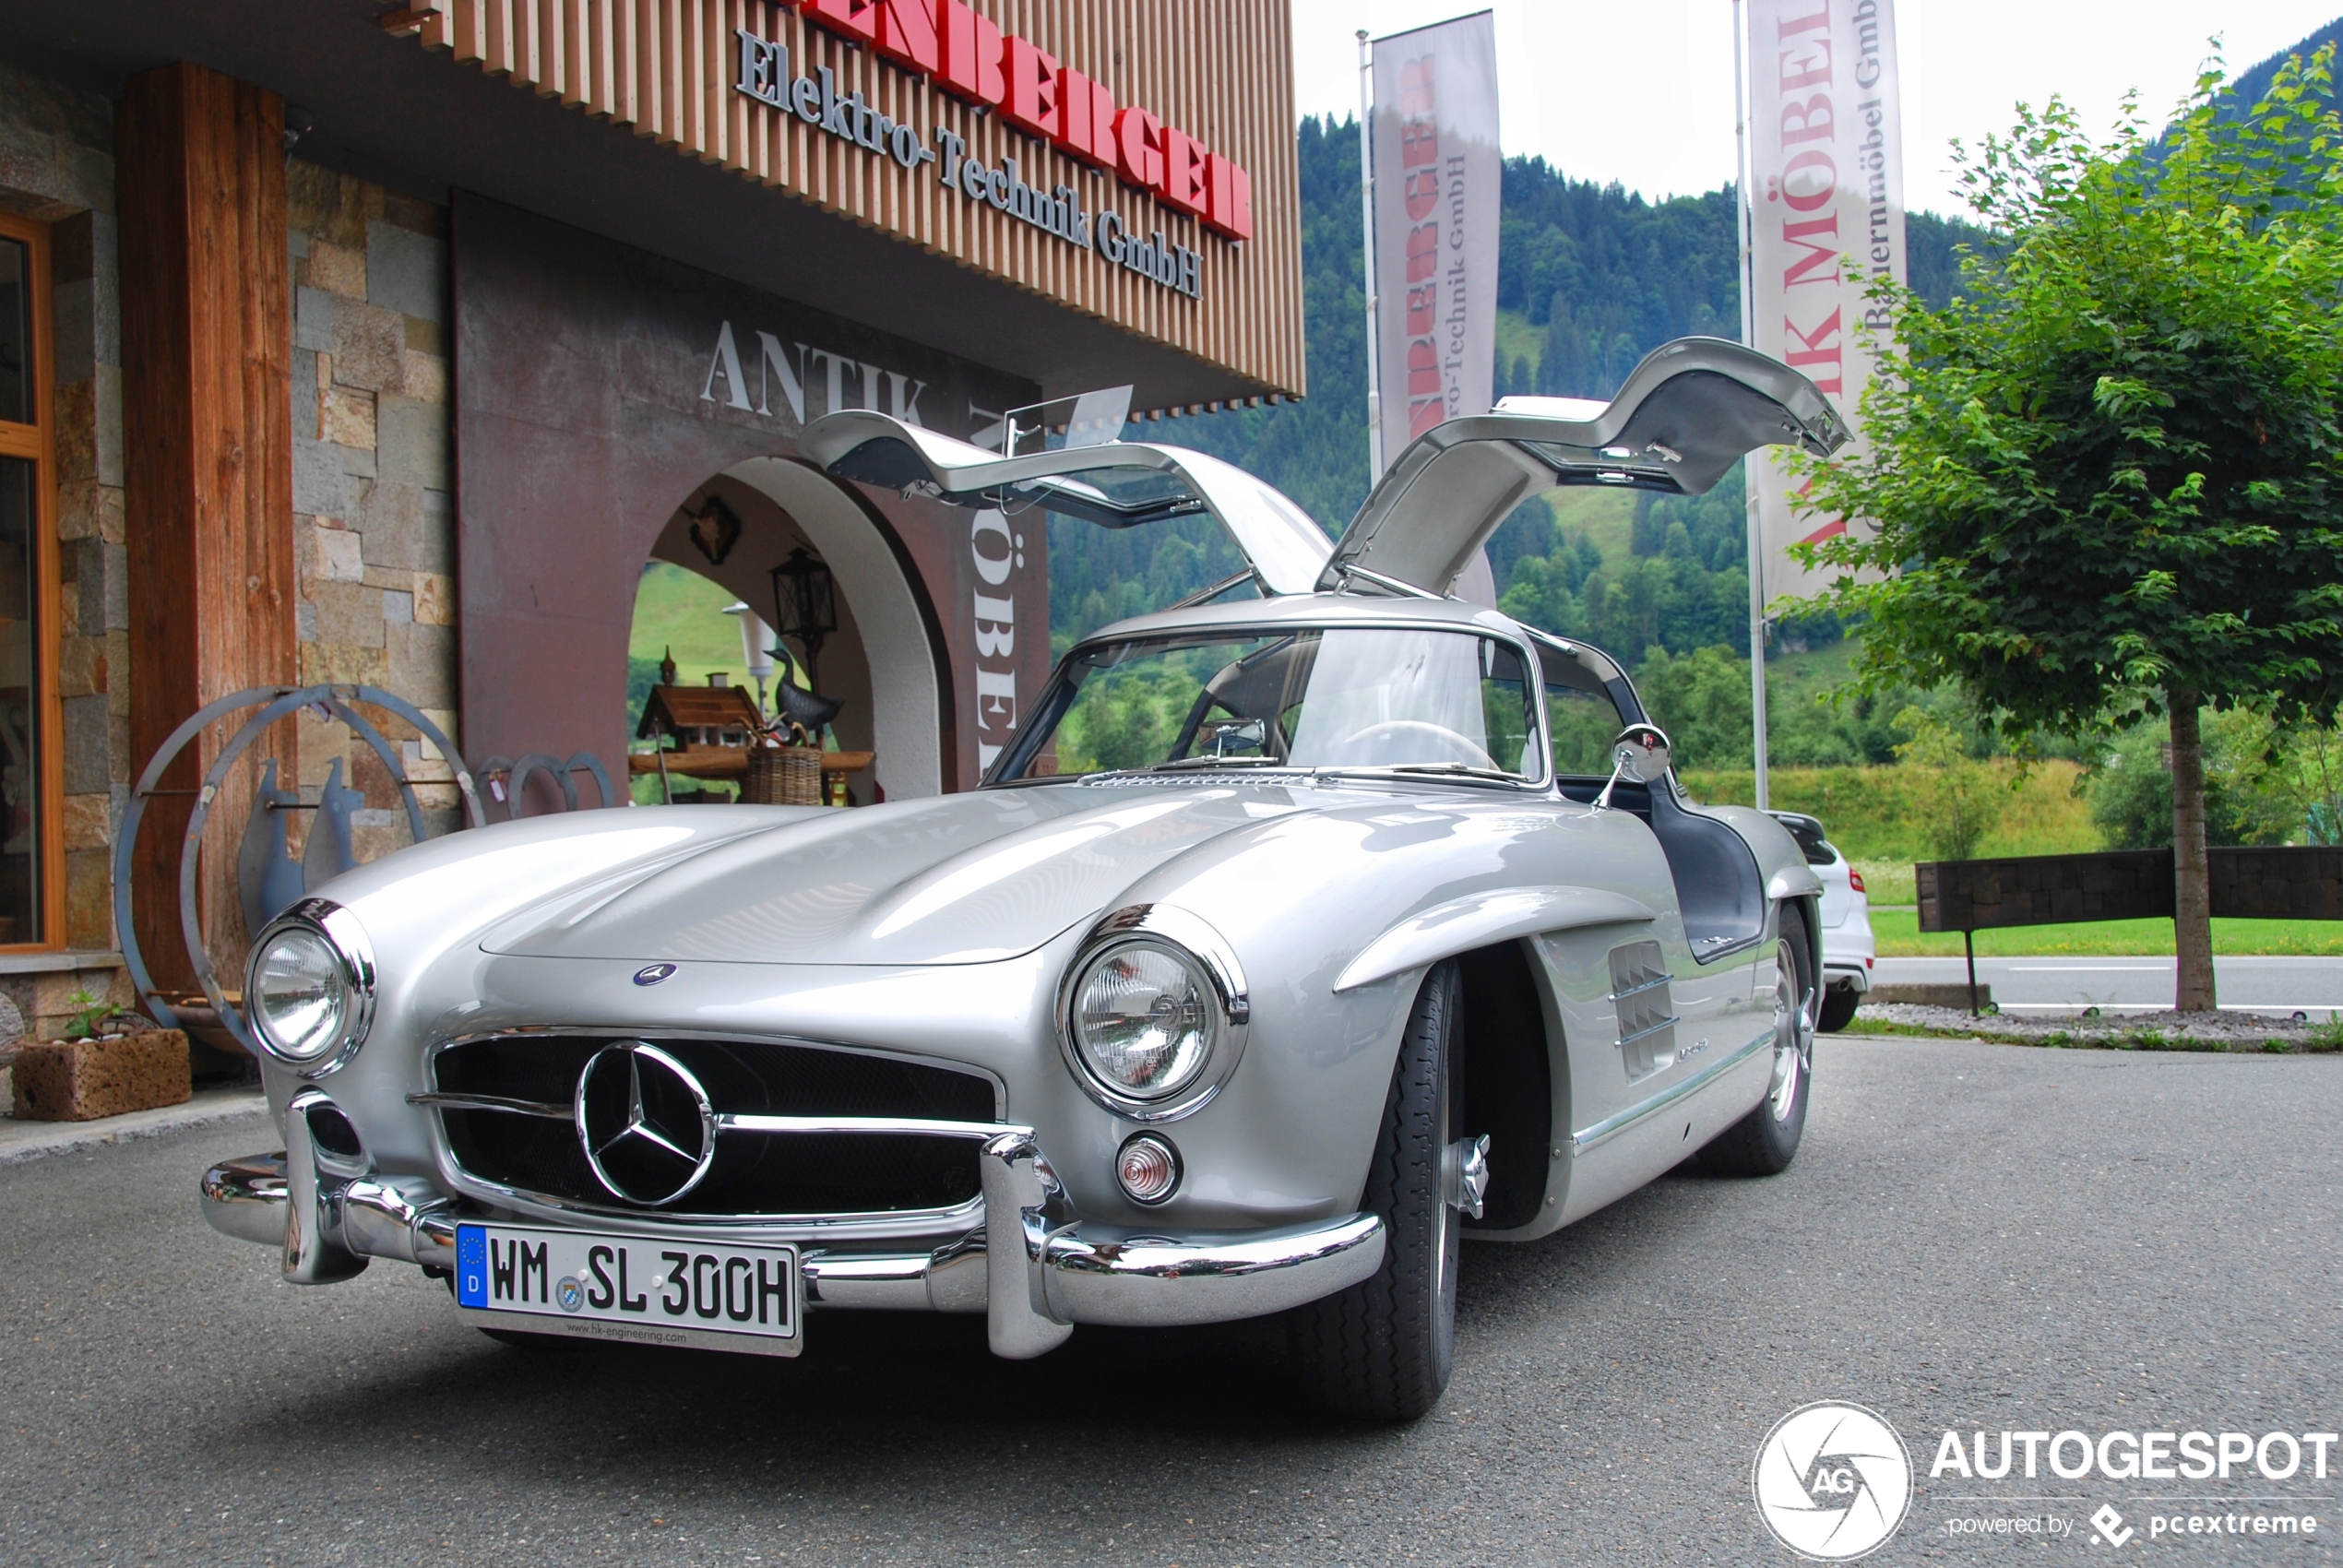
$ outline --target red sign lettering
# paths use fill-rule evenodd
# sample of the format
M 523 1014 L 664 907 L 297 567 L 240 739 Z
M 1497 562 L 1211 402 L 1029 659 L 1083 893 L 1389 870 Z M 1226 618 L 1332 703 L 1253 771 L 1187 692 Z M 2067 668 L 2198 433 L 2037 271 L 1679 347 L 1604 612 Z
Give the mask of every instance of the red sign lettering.
M 1835 281 L 1837 275 L 1832 264 L 1839 255 L 1838 247 L 1819 244 L 1807 236 L 1827 234 L 1835 239 L 1838 235 L 1838 214 L 1834 211 L 1828 218 L 1798 222 L 1785 222 L 1782 231 L 1783 239 L 1808 253 L 1783 271 L 1784 288 L 1804 283 Z
M 1061 68 L 1057 90 L 1060 123 L 1055 144 L 1074 156 L 1100 168 L 1112 170 L 1116 160 L 1114 131 L 1115 106 L 1110 90 L 1072 67 Z
M 1248 172 L 1220 155 L 1212 153 L 1208 158 L 1209 205 L 1205 215 L 1205 224 L 1226 236 L 1241 242 L 1252 239 L 1254 229 Z
M 1160 188 L 1163 182 L 1164 160 L 1161 121 L 1147 109 L 1133 107 L 1121 110 L 1114 120 L 1118 157 L 1118 172 L 1126 182 L 1149 189 Z
M 1810 332 L 1800 329 L 1794 322 L 1784 317 L 1785 333 L 1805 345 L 1804 350 L 1793 350 L 1785 356 L 1787 363 L 1793 367 L 1830 365 L 1833 373 L 1827 380 L 1811 371 L 1807 372 L 1818 390 L 1827 393 L 1843 393 L 1843 374 L 1840 309 L 1834 307 L 1830 314 Z M 1822 345 L 1825 339 L 1832 339 L 1826 347 Z

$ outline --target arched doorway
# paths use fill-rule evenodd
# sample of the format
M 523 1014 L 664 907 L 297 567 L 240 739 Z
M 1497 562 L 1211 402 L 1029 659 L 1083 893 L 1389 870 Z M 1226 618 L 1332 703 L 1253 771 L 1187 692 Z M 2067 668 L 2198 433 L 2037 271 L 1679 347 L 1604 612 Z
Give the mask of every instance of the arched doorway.
M 941 793 L 946 780 L 941 734 L 949 699 L 932 631 L 934 617 L 883 525 L 836 483 L 800 461 L 761 457 L 733 465 L 684 498 L 654 540 L 649 557 L 705 576 L 768 622 L 775 618 L 770 571 L 801 546 L 829 567 L 835 585 L 839 629 L 824 641 L 817 671 L 820 693 L 845 701 L 834 726 L 841 749 L 875 752 L 872 773 L 854 784 L 855 798 L 867 802 L 873 780 L 890 801 Z M 720 498 L 740 524 L 739 534 L 726 544 L 703 525 L 695 540 L 694 522 L 709 497 Z M 678 679 L 696 680 L 687 664 Z M 737 667 L 737 651 L 724 664 Z

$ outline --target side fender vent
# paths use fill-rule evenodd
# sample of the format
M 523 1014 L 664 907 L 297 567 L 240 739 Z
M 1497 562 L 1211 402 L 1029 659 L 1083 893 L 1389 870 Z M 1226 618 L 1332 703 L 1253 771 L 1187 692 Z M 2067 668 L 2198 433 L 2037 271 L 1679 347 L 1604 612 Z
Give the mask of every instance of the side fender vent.
M 1616 1010 L 1619 1045 L 1627 1081 L 1635 1082 L 1671 1064 L 1676 1055 L 1674 1028 L 1678 1021 L 1672 1011 L 1670 979 L 1659 943 L 1647 940 L 1616 946 L 1608 954 L 1613 992 L 1610 995 Z

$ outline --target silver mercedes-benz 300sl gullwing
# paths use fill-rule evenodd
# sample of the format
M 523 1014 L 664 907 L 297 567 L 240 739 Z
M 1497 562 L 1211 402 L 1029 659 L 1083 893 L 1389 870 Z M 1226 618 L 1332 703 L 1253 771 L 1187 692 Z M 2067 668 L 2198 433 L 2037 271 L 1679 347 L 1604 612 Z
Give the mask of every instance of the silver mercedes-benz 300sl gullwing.
M 981 1313 L 998 1355 L 1041 1356 L 1082 1324 L 1179 1325 L 1285 1313 L 1302 1381 L 1337 1410 L 1409 1419 L 1435 1403 L 1451 1372 L 1459 1239 L 1533 1241 L 1622 1196 L 1695 1153 L 1725 1171 L 1778 1172 L 1801 1140 L 1817 1009 L 1816 877 L 1785 828 L 1759 812 L 1695 805 L 1670 772 L 1669 745 L 1613 659 L 1451 595 L 1496 525 L 1526 497 L 1559 484 L 1613 484 L 1696 494 L 1760 445 L 1835 450 L 1846 431 L 1810 381 L 1736 345 L 1689 339 L 1653 354 L 1609 406 L 1529 398 L 1439 426 L 1403 453 L 1336 544 L 1282 494 L 1220 461 L 1176 447 L 1121 443 L 1005 457 L 869 412 L 838 412 L 808 428 L 803 448 L 837 476 L 977 508 L 1035 506 L 1114 527 L 1202 514 L 1224 526 L 1250 564 L 1243 577 L 1170 611 L 1112 625 L 1076 647 L 977 791 L 860 809 L 666 807 L 540 817 L 431 840 L 350 873 L 278 919 L 256 941 L 245 992 L 284 1147 L 208 1171 L 202 1201 L 218 1230 L 279 1248 L 287 1279 L 325 1284 L 390 1259 L 446 1278 L 460 1316 L 503 1339 L 578 1336 L 793 1355 L 825 1310 Z

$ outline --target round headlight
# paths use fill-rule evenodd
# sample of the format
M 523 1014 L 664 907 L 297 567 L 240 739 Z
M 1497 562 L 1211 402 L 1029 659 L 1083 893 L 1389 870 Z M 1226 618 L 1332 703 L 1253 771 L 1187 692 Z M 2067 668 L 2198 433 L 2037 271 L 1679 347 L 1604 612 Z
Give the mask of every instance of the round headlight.
M 1208 978 L 1194 959 L 1169 944 L 1144 940 L 1115 944 L 1092 961 L 1075 990 L 1068 1022 L 1085 1063 L 1111 1092 L 1149 1101 L 1173 1095 L 1192 1083 L 1203 1071 L 1211 1055 L 1218 1030 L 1216 995 Z
M 279 1057 L 297 1064 L 314 1063 L 338 1049 L 348 1037 L 354 1009 L 352 979 L 343 957 L 322 932 L 306 924 L 288 924 L 268 934 L 251 966 L 247 1006 L 264 1043 Z

